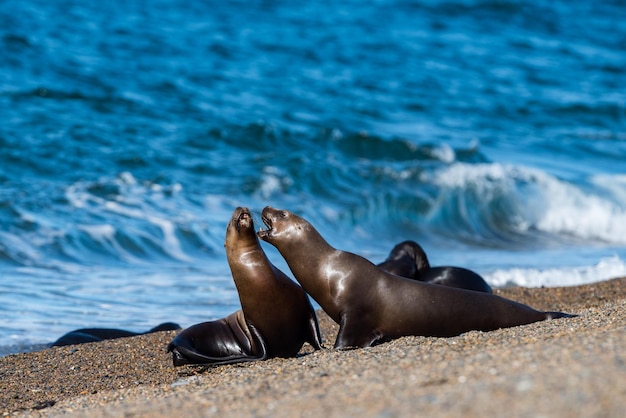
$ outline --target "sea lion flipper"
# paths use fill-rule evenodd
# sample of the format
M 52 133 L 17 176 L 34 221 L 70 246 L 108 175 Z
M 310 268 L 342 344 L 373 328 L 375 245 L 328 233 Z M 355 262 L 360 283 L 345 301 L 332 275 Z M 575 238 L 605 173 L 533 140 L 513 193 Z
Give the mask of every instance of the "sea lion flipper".
M 260 333 L 253 324 L 247 323 L 250 333 L 252 337 L 257 346 L 256 355 L 256 360 L 265 360 L 269 358 L 269 352 L 265 340 Z
M 173 362 L 174 366 L 181 366 L 187 364 L 202 364 L 221 365 L 252 361 L 262 360 L 266 359 L 266 355 L 261 357 L 253 355 L 245 354 L 234 355 L 222 357 L 216 357 L 208 356 L 187 347 L 177 346 L 170 350 L 173 355 Z
M 249 361 L 264 360 L 269 357 L 266 342 L 257 329 L 243 317 L 243 312 L 239 310 L 219 320 L 197 324 L 190 327 L 177 334 L 167 348 L 167 352 L 172 352 L 173 364 L 177 366 L 188 364 L 228 364 Z
M 548 311 L 550 312 L 545 312 L 546 316 L 546 319 L 550 319 L 567 318 L 573 318 L 579 316 L 575 314 L 564 313 L 562 312 Z
M 175 340 L 170 343 L 167 348 L 167 352 L 172 352 L 172 358 L 174 366 L 181 366 L 187 364 L 207 364 L 220 365 L 251 361 L 263 360 L 268 359 L 267 348 L 264 342 L 259 336 L 256 330 L 252 331 L 259 351 L 247 352 L 238 352 L 228 355 L 212 356 L 201 352 L 192 346 L 185 343 L 185 340 Z
M 315 312 L 311 308 L 310 316 L 308 322 L 308 330 L 309 336 L 307 342 L 316 350 L 322 349 L 322 339 L 318 321 Z
M 383 341 L 383 334 L 370 326 L 361 318 L 357 315 L 343 314 L 339 330 L 334 347 L 336 349 L 345 349 L 369 347 L 377 344 Z M 350 318 L 354 316 L 354 320 Z
M 173 342 L 168 345 L 168 353 L 170 350 L 173 354 L 173 362 L 175 366 L 187 364 L 207 364 L 220 365 L 237 363 L 251 361 L 266 360 L 269 356 L 267 346 L 263 338 L 255 327 L 251 324 L 247 323 L 248 328 L 251 336 L 252 350 L 249 352 L 240 352 L 235 354 L 224 356 L 210 356 L 199 352 L 193 348 L 185 345 L 177 345 Z M 223 343 L 228 341 L 220 341 Z

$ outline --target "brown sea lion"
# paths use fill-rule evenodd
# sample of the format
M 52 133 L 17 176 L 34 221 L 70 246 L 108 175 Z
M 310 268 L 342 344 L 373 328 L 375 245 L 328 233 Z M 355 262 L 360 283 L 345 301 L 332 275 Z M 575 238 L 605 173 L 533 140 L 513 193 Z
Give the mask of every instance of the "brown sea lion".
M 315 312 L 304 290 L 270 262 L 265 254 L 255 233 L 253 220 L 248 209 L 239 207 L 234 210 L 232 218 L 227 227 L 225 245 L 228 261 L 239 296 L 244 318 L 238 317 L 239 329 L 235 329 L 235 333 L 239 338 L 243 335 L 249 336 L 254 333 L 246 332 L 245 327 L 254 328 L 266 349 L 266 357 L 291 357 L 298 353 L 305 341 L 315 349 L 321 349 L 321 336 Z M 175 362 L 182 363 L 184 357 L 195 347 L 198 354 L 207 358 L 215 358 L 221 356 L 214 352 L 216 347 L 224 345 L 236 348 L 237 342 L 221 333 L 218 337 L 213 332 L 213 321 L 203 325 L 198 323 L 193 330 L 187 329 L 180 333 L 168 346 L 168 350 L 173 352 Z M 249 355 L 251 359 L 260 359 L 260 352 L 253 349 L 252 351 L 241 350 L 241 353 Z M 186 355 L 176 348 L 182 345 L 187 347 Z M 246 346 L 253 347 L 252 340 Z M 199 331 L 206 327 L 204 334 Z M 234 320 L 227 323 L 234 324 Z
M 385 261 L 378 264 L 378 267 L 390 273 L 404 277 L 428 283 L 442 285 L 464 289 L 492 293 L 492 288 L 481 276 L 474 272 L 465 268 L 449 266 L 431 267 L 425 252 L 420 245 L 414 241 L 409 240 L 396 244 Z
M 288 211 L 265 207 L 261 215 L 267 229 L 258 232 L 259 238 L 275 246 L 283 256 L 295 277 L 309 295 L 314 298 L 332 319 L 340 325 L 334 348 L 367 347 L 406 335 L 437 336 L 442 337 L 453 336 L 472 330 L 486 331 L 526 324 L 551 318 L 567 317 L 571 315 L 558 312 L 541 312 L 522 304 L 491 294 L 425 283 L 405 278 L 383 271 L 363 257 L 331 247 L 308 221 Z

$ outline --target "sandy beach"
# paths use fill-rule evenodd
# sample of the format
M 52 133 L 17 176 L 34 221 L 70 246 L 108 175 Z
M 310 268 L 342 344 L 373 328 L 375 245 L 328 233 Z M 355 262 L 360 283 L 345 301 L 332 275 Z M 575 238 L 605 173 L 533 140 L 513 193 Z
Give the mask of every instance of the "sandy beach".
M 458 416 L 469 417 L 499 416 L 520 417 L 622 417 L 626 408 L 626 277 L 582 286 L 553 288 L 515 288 L 497 289 L 496 294 L 545 310 L 559 310 L 580 315 L 575 318 L 553 320 L 489 332 L 471 332 L 451 338 L 404 337 L 372 348 L 344 351 L 332 350 L 337 327 L 322 311 L 317 312 L 326 349 L 315 352 L 307 344 L 296 358 L 212 367 L 190 366 L 175 368 L 165 348 L 176 332 L 168 332 L 0 357 L 0 409 L 2 416 L 187 417 L 213 416 L 332 417 Z

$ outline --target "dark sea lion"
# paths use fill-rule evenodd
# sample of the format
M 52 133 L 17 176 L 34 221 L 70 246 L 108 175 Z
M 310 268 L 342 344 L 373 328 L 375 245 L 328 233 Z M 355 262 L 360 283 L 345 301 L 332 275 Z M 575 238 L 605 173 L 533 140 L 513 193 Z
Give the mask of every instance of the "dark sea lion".
M 242 328 L 244 323 L 258 332 L 258 337 L 267 348 L 266 357 L 291 357 L 297 354 L 306 341 L 315 349 L 321 349 L 321 336 L 315 312 L 304 290 L 270 262 L 264 252 L 256 235 L 252 218 L 248 209 L 237 207 L 234 212 L 232 218 L 227 227 L 225 245 L 228 261 L 241 303 L 244 319 L 238 322 Z M 236 346 L 237 342 L 222 333 L 215 335 L 212 331 L 213 325 L 203 325 L 206 329 L 204 333 L 197 331 L 203 327 L 199 323 L 194 330 L 187 329 L 177 335 L 168 347 L 168 351 L 173 351 L 175 364 L 187 355 L 177 348 L 182 345 L 187 346 L 187 352 L 195 349 L 198 355 L 208 358 L 219 358 L 221 354 L 214 352 L 214 347 L 221 345 Z M 250 352 L 251 359 L 259 359 L 257 351 Z M 237 330 L 237 336 L 242 333 Z
M 492 288 L 481 276 L 474 272 L 465 268 L 449 266 L 434 267 L 430 267 L 428 259 L 422 247 L 414 241 L 408 240 L 400 243 L 394 246 L 386 260 L 378 265 L 378 267 L 390 273 L 404 277 L 429 283 L 488 293 L 492 293 Z
M 413 241 L 407 240 L 395 245 L 384 262 L 378 264 L 378 267 L 390 273 L 403 277 L 418 280 L 420 272 L 424 271 L 430 268 L 428 259 L 422 247 Z
M 266 207 L 261 214 L 267 229 L 258 232 L 259 238 L 275 246 L 284 258 L 298 281 L 309 295 L 314 298 L 332 319 L 340 325 L 334 348 L 367 347 L 403 336 L 413 335 L 445 337 L 458 335 L 471 330 L 486 331 L 531 323 L 551 318 L 567 317 L 571 315 L 558 312 L 541 312 L 519 303 L 491 294 L 431 284 L 404 278 L 384 271 L 363 257 L 331 247 L 308 221 L 288 211 Z
M 85 328 L 72 331 L 65 334 L 53 343 L 52 342 L 51 347 L 73 345 L 119 338 L 135 336 L 145 334 L 161 331 L 175 330 L 182 329 L 178 324 L 167 322 L 169 323 L 163 323 L 143 333 L 139 333 L 120 329 L 102 328 Z

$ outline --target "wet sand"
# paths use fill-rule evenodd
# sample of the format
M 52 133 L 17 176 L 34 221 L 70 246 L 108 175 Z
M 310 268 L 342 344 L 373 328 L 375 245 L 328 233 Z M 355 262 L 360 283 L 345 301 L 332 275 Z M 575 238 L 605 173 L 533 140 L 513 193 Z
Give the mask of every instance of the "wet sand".
M 471 332 L 451 338 L 406 337 L 371 348 L 345 351 L 332 350 L 337 327 L 321 310 L 318 315 L 326 349 L 315 352 L 307 344 L 296 358 L 211 367 L 189 366 L 174 368 L 165 348 L 176 332 L 172 331 L 96 343 L 46 349 L 42 351 L 0 357 L 0 413 L 4 416 L 186 417 L 212 416 L 331 417 L 459 416 L 562 417 L 582 416 L 622 417 L 626 408 L 626 277 L 582 286 L 554 288 L 516 288 L 496 289 L 496 294 L 545 310 L 559 310 L 580 315 L 575 318 L 553 320 L 489 332 Z

